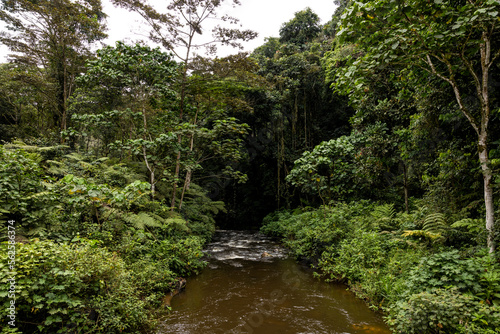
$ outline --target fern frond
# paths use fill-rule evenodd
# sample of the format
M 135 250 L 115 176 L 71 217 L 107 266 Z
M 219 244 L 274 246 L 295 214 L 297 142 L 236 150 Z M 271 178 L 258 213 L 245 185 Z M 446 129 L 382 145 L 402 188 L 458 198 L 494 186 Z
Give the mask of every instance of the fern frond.
M 426 216 L 424 220 L 424 224 L 423 225 L 422 230 L 428 232 L 435 234 L 440 234 L 440 235 L 444 233 L 448 230 L 448 226 L 446 222 L 444 214 L 440 213 L 434 213 Z
M 43 227 L 39 226 L 41 227 L 36 227 L 31 229 L 26 232 L 26 236 L 27 235 L 31 237 L 40 236 L 40 234 L 45 234 L 47 231 L 45 227 Z
M 404 237 L 409 237 L 424 238 L 434 242 L 444 237 L 439 233 L 435 233 L 427 231 L 421 230 L 407 230 L 401 235 Z
M 193 183 L 192 183 L 190 187 L 186 192 L 186 194 L 185 196 L 189 198 L 201 197 L 205 197 L 206 195 L 206 190 L 199 186 Z
M 153 217 L 148 213 L 143 212 L 137 213 L 139 214 L 128 213 L 123 216 L 123 220 L 130 224 L 134 227 L 138 229 L 145 229 L 145 227 L 160 227 L 163 225 L 159 222 Z
M 382 230 L 389 230 L 394 229 L 393 224 L 393 220 L 395 216 L 396 212 L 394 208 L 394 204 L 386 204 L 375 207 L 373 211 L 371 212 L 371 216 L 374 220 L 372 224 L 374 228 Z
M 99 158 L 93 161 L 94 164 L 100 164 L 109 160 L 109 157 L 102 157 L 100 158 Z
M 82 155 L 78 153 L 74 152 L 71 153 L 66 155 L 64 155 L 64 158 L 71 161 L 76 162 L 84 161 L 85 157 Z
M 69 173 L 69 170 L 65 164 L 61 162 L 53 160 L 47 160 L 47 165 L 48 163 L 49 167 L 47 170 L 48 173 L 54 175 L 59 176 L 63 176 Z
M 213 214 L 217 214 L 220 212 L 227 212 L 225 207 L 225 203 L 222 201 L 213 201 L 206 203 L 204 207 L 209 211 L 213 213 Z
M 377 220 L 389 220 L 393 218 L 395 214 L 394 204 L 384 204 L 386 205 L 381 205 L 374 208 L 373 212 L 371 213 L 372 217 L 376 219 Z
M 169 219 L 165 219 L 166 225 L 170 228 L 180 231 L 185 232 L 189 232 L 190 229 L 189 228 L 187 225 L 187 221 L 181 218 L 167 218 Z

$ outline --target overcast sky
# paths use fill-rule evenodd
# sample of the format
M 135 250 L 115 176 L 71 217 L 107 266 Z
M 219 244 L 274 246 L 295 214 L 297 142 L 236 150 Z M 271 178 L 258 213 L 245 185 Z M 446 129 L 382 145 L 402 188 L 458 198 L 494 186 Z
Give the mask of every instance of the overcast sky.
M 239 18 L 243 29 L 251 29 L 259 33 L 258 38 L 245 44 L 245 50 L 250 51 L 263 44 L 265 37 L 279 36 L 279 29 L 283 23 L 288 21 L 294 17 L 294 13 L 309 7 L 321 18 L 321 23 L 323 24 L 330 20 L 335 8 L 332 0 L 241 0 L 242 5 L 235 8 L 230 7 L 223 13 Z M 121 8 L 116 8 L 107 0 L 103 0 L 104 11 L 108 15 L 107 22 L 109 38 L 104 43 L 113 45 L 115 41 L 122 40 L 133 42 L 139 40 L 147 40 L 146 34 L 147 30 L 141 26 L 140 17 Z M 0 62 L 5 62 L 9 50 L 2 45 L 0 48 Z M 228 49 L 221 49 L 217 56 L 224 56 L 231 53 L 235 53 L 237 50 L 232 51 Z M 164 4 L 167 0 L 152 0 Z

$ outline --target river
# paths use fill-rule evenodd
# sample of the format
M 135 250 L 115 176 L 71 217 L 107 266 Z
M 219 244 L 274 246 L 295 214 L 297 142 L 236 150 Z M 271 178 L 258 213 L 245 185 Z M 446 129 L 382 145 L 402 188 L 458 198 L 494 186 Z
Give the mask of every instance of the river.
M 186 289 L 171 299 L 172 311 L 158 329 L 157 334 L 176 333 L 204 334 L 219 333 L 294 334 L 304 333 L 313 334 L 323 333 L 334 334 L 390 334 L 389 329 L 383 322 L 379 314 L 372 312 L 365 303 L 346 290 L 346 286 L 322 282 L 312 276 L 311 270 L 288 257 L 285 250 L 277 243 L 257 232 L 221 230 L 217 232 L 212 243 L 205 249 L 209 264 L 202 273 L 187 280 Z

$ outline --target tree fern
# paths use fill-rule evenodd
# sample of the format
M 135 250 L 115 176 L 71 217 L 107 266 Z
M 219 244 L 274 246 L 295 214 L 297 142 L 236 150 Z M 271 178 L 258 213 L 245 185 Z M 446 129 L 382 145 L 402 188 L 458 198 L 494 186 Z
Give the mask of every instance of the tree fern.
M 434 243 L 445 239 L 444 235 L 449 228 L 446 222 L 444 214 L 440 213 L 433 213 L 426 216 L 423 222 L 422 229 L 418 230 L 407 230 L 401 235 L 404 237 L 410 237 L 423 239 Z

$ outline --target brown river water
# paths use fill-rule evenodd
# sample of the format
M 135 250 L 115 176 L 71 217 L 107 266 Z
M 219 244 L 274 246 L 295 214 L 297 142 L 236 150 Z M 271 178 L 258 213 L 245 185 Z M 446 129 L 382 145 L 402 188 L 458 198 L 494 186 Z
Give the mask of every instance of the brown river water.
M 317 334 L 321 333 L 338 334 L 387 334 L 391 333 L 379 314 L 373 312 L 342 285 L 328 284 L 313 277 L 310 269 L 297 263 L 286 255 L 286 250 L 262 234 L 250 231 L 236 231 L 222 230 L 217 232 L 212 243 L 208 245 L 206 252 L 209 264 L 202 273 L 187 280 L 186 289 L 171 299 L 172 312 L 163 321 L 156 334 L 175 333 L 207 334 L 216 333 L 299 334 Z

